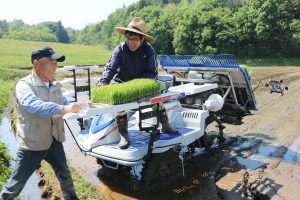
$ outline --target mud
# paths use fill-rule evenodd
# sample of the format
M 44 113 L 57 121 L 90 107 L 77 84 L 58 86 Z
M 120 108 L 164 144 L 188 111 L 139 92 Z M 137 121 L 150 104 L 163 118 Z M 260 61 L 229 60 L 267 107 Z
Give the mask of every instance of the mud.
M 202 155 L 190 163 L 185 163 L 185 178 L 180 179 L 168 188 L 152 191 L 135 190 L 133 186 L 136 182 L 131 180 L 136 178 L 129 172 L 116 173 L 115 178 L 110 178 L 99 175 L 99 167 L 96 163 L 96 158 L 85 156 L 79 151 L 74 141 L 68 132 L 65 148 L 68 159 L 75 170 L 94 185 L 109 199 L 220 199 L 224 200 L 239 199 L 284 199 L 293 200 L 299 199 L 298 194 L 300 183 L 300 94 L 300 68 L 284 67 L 270 67 L 266 68 L 251 68 L 253 87 L 261 81 L 260 87 L 256 88 L 256 97 L 258 110 L 244 118 L 242 126 L 226 125 L 224 132 L 228 143 L 221 147 L 215 146 L 211 151 L 210 155 Z M 271 94 L 264 84 L 272 79 L 281 81 L 290 88 L 284 95 L 278 94 Z
M 253 115 L 245 118 L 243 125 L 236 127 L 227 125 L 225 131 L 227 136 L 236 137 L 242 137 L 246 142 L 241 143 L 238 148 L 234 148 L 231 154 L 243 168 L 235 172 L 228 171 L 216 183 L 220 190 L 220 195 L 222 199 L 241 199 L 245 198 L 250 199 L 299 199 L 297 191 L 300 185 L 300 179 L 299 175 L 300 169 L 299 162 L 300 164 L 300 144 L 299 131 L 300 125 L 299 121 L 300 117 L 300 68 L 254 68 L 252 70 L 253 86 L 261 80 L 265 83 L 271 79 L 276 80 L 283 80 L 284 84 L 290 88 L 282 97 L 280 94 L 270 94 L 267 88 L 259 87 L 256 92 L 256 99 L 257 97 L 259 111 L 253 113 Z M 243 175 L 247 172 L 249 175 L 248 183 L 243 183 Z

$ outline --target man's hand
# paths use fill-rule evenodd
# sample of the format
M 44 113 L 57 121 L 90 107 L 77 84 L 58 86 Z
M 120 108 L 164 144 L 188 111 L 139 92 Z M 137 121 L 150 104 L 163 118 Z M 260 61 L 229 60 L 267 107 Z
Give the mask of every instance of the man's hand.
M 63 109 L 64 113 L 64 114 L 69 113 L 75 113 L 79 112 L 80 108 L 80 104 L 76 103 L 72 103 L 68 105 L 65 105 Z
M 99 87 L 103 85 L 104 84 L 100 82 L 100 80 L 96 83 L 96 87 Z

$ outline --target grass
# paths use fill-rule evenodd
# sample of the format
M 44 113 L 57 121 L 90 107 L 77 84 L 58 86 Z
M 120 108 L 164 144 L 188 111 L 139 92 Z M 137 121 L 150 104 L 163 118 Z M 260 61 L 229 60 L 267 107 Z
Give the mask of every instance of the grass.
M 260 58 L 262 59 L 254 58 L 242 58 L 238 59 L 238 60 L 240 64 L 244 64 L 253 67 L 264 66 L 272 66 L 272 67 L 276 66 L 280 67 L 287 66 L 295 66 L 299 67 L 300 65 L 300 58 L 291 58 L 277 57 L 275 58 Z
M 147 79 L 143 78 L 145 79 L 136 79 L 126 82 L 118 84 L 107 85 L 99 87 L 97 87 L 93 89 L 91 94 L 91 98 L 94 103 L 95 103 L 118 104 L 120 104 L 137 101 L 141 99 L 142 98 L 157 94 L 159 93 L 161 89 L 160 84 L 156 81 L 151 79 Z
M 111 51 L 106 50 L 100 46 L 96 46 L 78 45 L 72 44 L 52 43 L 44 42 L 24 41 L 16 40 L 0 39 L 0 68 L 6 68 L 8 69 L 17 68 L 21 66 L 31 66 L 31 62 L 30 58 L 32 50 L 40 48 L 46 46 L 51 46 L 56 53 L 63 54 L 66 56 L 66 60 L 58 65 L 101 65 L 106 64 L 111 54 Z
M 0 80 L 8 81 L 12 81 L 17 80 L 23 77 L 24 77 L 30 73 L 30 71 L 26 70 L 11 69 L 1 68 L 0 66 Z
M 71 44 L 53 43 L 44 42 L 26 41 L 16 40 L 0 39 L 0 68 L 17 68 L 21 66 L 31 66 L 30 56 L 32 50 L 40 48 L 44 46 L 50 46 L 58 53 L 66 55 L 66 60 L 59 65 L 101 65 L 106 64 L 112 52 L 107 50 L 100 46 L 92 46 Z M 300 66 L 300 58 L 289 58 L 277 57 L 273 58 L 263 58 L 259 59 L 255 58 L 239 58 L 238 60 L 240 64 L 244 64 L 252 67 L 253 66 Z
M 0 174 L 0 189 L 4 188 L 3 187 L 10 175 L 12 170 L 10 168 L 10 162 L 12 158 L 11 157 L 7 148 L 4 143 L 0 142 L 0 169 L 1 167 Z
M 12 93 L 12 89 L 14 85 L 14 82 L 10 81 L 4 81 L 0 79 L 0 116 L 1 116 L 5 110 L 7 106 L 10 101 Z
M 90 200 L 105 200 L 104 196 L 97 192 L 95 187 L 93 186 L 87 181 L 78 175 L 76 171 L 73 168 L 69 167 L 69 168 L 71 172 L 75 187 L 76 192 L 79 199 Z M 51 184 L 53 190 L 52 197 L 58 197 L 59 199 L 63 199 L 63 197 L 60 188 L 59 183 L 50 165 L 44 161 L 42 161 L 42 169 L 45 174 L 46 177 L 42 177 L 46 179 L 48 182 L 50 186 Z

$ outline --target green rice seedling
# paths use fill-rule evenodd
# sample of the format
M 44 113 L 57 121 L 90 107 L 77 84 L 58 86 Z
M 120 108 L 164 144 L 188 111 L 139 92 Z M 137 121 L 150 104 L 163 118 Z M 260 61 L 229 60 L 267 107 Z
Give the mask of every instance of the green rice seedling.
M 243 64 L 244 65 L 240 65 L 244 70 L 249 77 L 250 77 L 249 68 L 248 66 Z M 253 92 L 254 99 L 256 102 L 256 97 L 255 92 Z
M 142 78 L 144 79 L 136 79 L 126 82 L 118 84 L 107 85 L 99 87 L 94 88 L 92 91 L 91 96 L 92 102 L 97 103 L 103 103 L 116 105 L 117 104 L 121 104 L 138 101 L 146 97 L 152 96 L 160 93 L 161 89 L 160 84 L 155 80 Z
M 240 65 L 240 67 L 242 67 L 248 76 L 250 76 L 249 71 L 249 67 L 246 65 Z

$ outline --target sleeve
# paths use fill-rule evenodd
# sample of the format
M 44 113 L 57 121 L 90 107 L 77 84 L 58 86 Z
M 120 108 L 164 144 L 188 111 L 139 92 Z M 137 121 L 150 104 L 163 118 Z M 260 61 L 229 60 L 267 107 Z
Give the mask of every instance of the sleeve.
M 31 88 L 27 83 L 23 81 L 19 81 L 16 85 L 16 97 L 20 105 L 24 106 L 24 107 L 26 111 L 38 117 L 47 118 L 56 115 L 62 114 L 63 112 L 63 106 L 53 102 L 46 102 L 41 99 L 37 96 L 35 94 Z
M 113 77 L 117 72 L 121 65 L 121 48 L 119 47 L 117 47 L 114 51 L 109 61 L 104 68 L 103 75 L 101 79 L 97 82 L 97 85 L 105 85 L 109 84 Z
M 149 53 L 147 58 L 146 65 L 143 77 L 146 78 L 155 79 L 157 76 L 158 75 L 157 68 L 156 55 L 154 50 L 152 46 L 150 46 Z
M 65 97 L 63 97 L 63 98 L 64 105 L 69 105 L 70 104 L 69 100 Z

